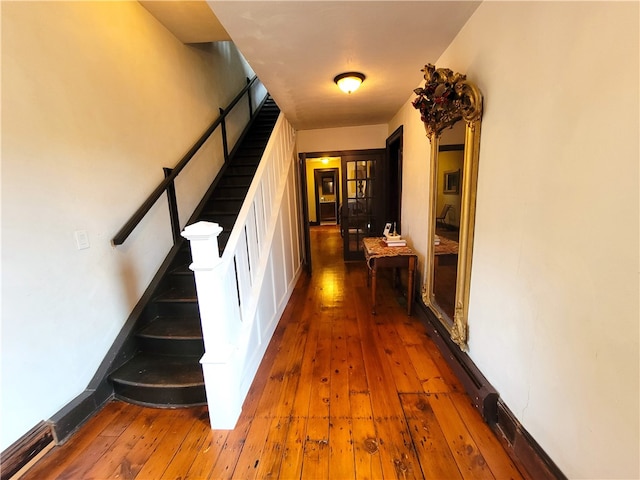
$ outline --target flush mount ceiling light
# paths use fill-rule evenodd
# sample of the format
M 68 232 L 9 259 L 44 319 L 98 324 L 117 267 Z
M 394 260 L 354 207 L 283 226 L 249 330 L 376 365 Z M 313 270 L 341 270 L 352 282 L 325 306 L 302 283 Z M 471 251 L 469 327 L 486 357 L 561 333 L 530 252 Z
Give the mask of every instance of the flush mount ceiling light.
M 334 81 L 338 86 L 341 90 L 348 94 L 353 92 L 358 89 L 365 78 L 364 74 L 357 72 L 347 72 L 337 75 L 334 79 Z

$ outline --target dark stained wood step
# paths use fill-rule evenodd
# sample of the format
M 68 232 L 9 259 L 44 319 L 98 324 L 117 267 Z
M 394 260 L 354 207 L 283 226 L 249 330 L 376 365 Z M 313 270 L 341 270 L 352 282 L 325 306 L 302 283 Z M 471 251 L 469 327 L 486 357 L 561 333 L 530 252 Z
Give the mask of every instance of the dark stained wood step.
M 232 186 L 244 186 L 248 187 L 250 186 L 254 176 L 253 173 L 249 175 L 224 175 L 220 181 L 217 187 Z
M 261 160 L 265 150 L 266 145 L 266 144 L 248 145 L 244 145 L 236 154 L 235 160 L 235 164 L 248 164 L 256 167 L 257 168 Z
M 143 329 L 138 332 L 138 336 L 149 338 L 155 338 L 192 339 L 202 339 L 202 332 L 199 317 L 173 317 L 158 317 L 155 319 Z
M 189 298 L 195 296 L 196 287 L 193 272 L 188 268 L 192 263 L 190 259 L 180 259 L 173 262 L 170 268 L 164 276 L 156 292 L 155 301 L 168 295 L 172 297 L 176 295 L 183 295 Z M 170 289 L 173 293 L 169 293 Z
M 244 199 L 245 198 L 249 188 L 249 185 L 244 186 L 238 185 L 217 185 L 216 192 L 229 198 L 233 198 L 235 199 L 240 198 Z
M 217 223 L 219 225 L 225 230 L 231 231 L 237 217 L 237 214 L 231 213 L 217 213 L 213 214 L 204 212 L 200 216 L 200 220 Z M 218 239 L 219 247 L 221 242 L 219 235 Z
M 238 174 L 243 175 L 254 175 L 257 169 L 257 165 L 239 165 L 231 164 L 226 168 L 225 174 L 238 175 Z
M 170 356 L 147 354 L 139 354 L 126 364 L 111 375 L 112 380 L 120 383 L 145 387 L 178 387 L 199 385 L 203 384 L 202 370 L 199 361 L 199 357 L 193 356 Z
M 227 198 L 221 196 L 210 199 L 205 206 L 204 211 L 213 212 L 232 212 L 237 214 L 241 209 L 243 202 L 242 198 Z
M 234 209 L 234 206 L 222 205 L 213 205 L 210 207 L 205 209 L 201 214 L 203 218 L 214 218 L 219 217 L 221 221 L 229 223 L 229 219 L 233 219 L 233 224 L 235 224 L 235 220 L 241 208 Z
M 137 334 L 143 352 L 165 355 L 183 355 L 201 357 L 204 353 L 204 345 L 200 320 L 199 316 L 159 316 L 152 321 L 141 330 Z
M 188 261 L 189 262 L 185 262 L 178 264 L 174 264 L 170 271 L 170 275 L 174 276 L 192 276 L 193 272 L 189 268 L 192 262 Z
M 200 405 L 206 403 L 206 398 L 202 368 L 199 362 L 199 357 L 193 356 L 169 356 L 140 353 L 120 368 L 111 374 L 110 378 L 113 384 L 116 397 L 133 403 L 150 406 L 172 407 Z
M 153 301 L 157 303 L 163 303 L 167 302 L 174 303 L 193 303 L 197 302 L 197 299 L 195 287 L 180 285 L 182 286 L 169 286 L 155 297 Z

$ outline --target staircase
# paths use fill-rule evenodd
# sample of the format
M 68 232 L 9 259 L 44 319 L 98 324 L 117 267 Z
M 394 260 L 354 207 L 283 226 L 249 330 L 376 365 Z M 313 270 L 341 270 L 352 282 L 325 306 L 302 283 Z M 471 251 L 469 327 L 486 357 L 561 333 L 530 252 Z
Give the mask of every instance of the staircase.
M 194 276 L 189 267 L 191 259 L 188 241 L 181 240 L 180 248 L 140 318 L 133 338 L 135 355 L 109 376 L 114 389 L 115 397 L 128 402 L 147 406 L 173 408 L 206 404 L 205 388 L 200 360 L 204 352 L 204 347 L 198 309 Z M 211 194 L 192 223 L 203 220 L 217 223 L 224 229 L 218 238 L 221 255 L 223 251 L 279 114 L 279 109 L 269 96 L 253 121 L 239 146 L 232 154 L 226 168 L 215 182 Z

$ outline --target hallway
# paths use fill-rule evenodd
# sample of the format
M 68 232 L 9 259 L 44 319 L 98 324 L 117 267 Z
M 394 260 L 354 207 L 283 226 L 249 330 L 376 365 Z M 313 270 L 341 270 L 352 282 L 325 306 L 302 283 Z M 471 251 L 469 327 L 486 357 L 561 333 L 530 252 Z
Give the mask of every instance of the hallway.
M 342 262 L 342 242 L 337 225 L 311 228 L 313 276 L 302 275 L 280 322 L 244 404 L 243 413 L 234 431 L 209 430 L 206 407 L 177 410 L 149 409 L 112 401 L 63 446 L 55 447 L 21 478 L 26 479 L 216 479 L 230 478 L 331 479 L 456 479 L 500 479 L 524 478 L 472 406 L 462 388 L 416 317 L 407 317 L 402 301 L 389 285 L 390 275 L 380 274 L 377 315 L 372 317 L 364 262 Z

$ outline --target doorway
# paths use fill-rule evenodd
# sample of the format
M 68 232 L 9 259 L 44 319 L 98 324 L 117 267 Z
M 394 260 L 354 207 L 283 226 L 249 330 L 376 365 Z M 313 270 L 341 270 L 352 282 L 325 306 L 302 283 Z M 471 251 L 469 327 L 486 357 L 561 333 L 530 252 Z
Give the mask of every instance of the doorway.
M 337 180 L 333 182 L 337 197 L 337 220 L 343 244 L 343 261 L 363 260 L 362 239 L 369 236 L 381 236 L 387 216 L 386 205 L 388 195 L 385 176 L 388 169 L 385 164 L 388 152 L 384 149 L 300 153 L 301 198 L 305 232 L 305 253 L 307 271 L 311 273 L 310 225 L 322 225 L 319 214 L 321 193 L 316 204 L 314 191 L 322 192 L 322 176 L 317 180 L 313 171 L 338 169 Z M 316 167 L 314 162 L 321 162 L 322 166 Z M 320 187 L 316 188 L 319 180 Z M 334 160 L 336 165 L 331 165 Z
M 395 224 L 396 232 L 402 234 L 401 223 L 402 201 L 402 163 L 403 141 L 403 126 L 399 126 L 386 140 L 386 152 L 384 192 L 385 206 L 385 223 L 390 223 Z
M 314 169 L 315 189 L 315 198 L 317 217 L 317 223 L 320 225 L 336 225 L 338 222 L 338 213 L 340 201 L 339 188 L 339 168 L 328 168 L 326 169 Z

